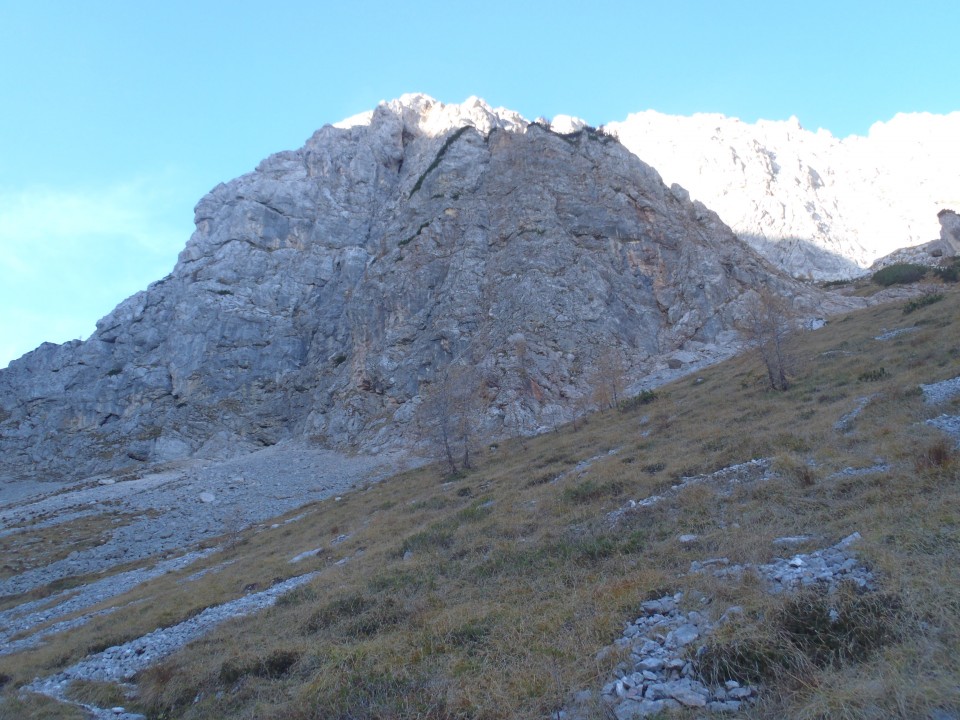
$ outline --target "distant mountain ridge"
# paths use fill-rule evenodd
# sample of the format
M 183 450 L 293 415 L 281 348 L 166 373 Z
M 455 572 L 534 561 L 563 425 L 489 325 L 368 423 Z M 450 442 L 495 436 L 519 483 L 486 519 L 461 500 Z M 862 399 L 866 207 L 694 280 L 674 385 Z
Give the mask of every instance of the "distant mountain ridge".
M 899 114 L 889 121 L 874 124 L 867 135 L 838 139 L 826 131 L 808 132 L 797 120 L 745 122 L 718 114 L 698 114 L 684 118 L 648 111 L 630 115 L 626 120 L 605 125 L 633 152 L 658 170 L 668 183 L 679 183 L 696 199 L 710 207 L 743 239 L 772 262 L 796 276 L 820 280 L 843 278 L 863 273 L 875 260 L 899 248 L 928 242 L 939 237 L 938 211 L 960 207 L 960 111 L 941 116 L 927 113 Z
M 729 354 L 738 342 L 738 326 L 762 286 L 788 296 L 807 314 L 825 314 L 843 304 L 777 271 L 737 239 L 716 215 L 677 186 L 666 188 L 656 172 L 608 135 L 586 127 L 561 133 L 474 98 L 460 105 L 445 105 L 423 95 L 409 95 L 315 133 L 301 149 L 271 155 L 253 172 L 216 187 L 196 205 L 196 228 L 171 274 L 120 304 L 87 341 L 43 346 L 0 371 L 0 474 L 89 473 L 195 456 L 219 457 L 286 440 L 312 440 L 335 448 L 367 450 L 415 444 L 421 407 L 451 366 L 473 368 L 484 399 L 480 427 L 491 435 L 543 429 L 581 412 L 597 366 L 614 356 L 632 381 L 673 363 Z

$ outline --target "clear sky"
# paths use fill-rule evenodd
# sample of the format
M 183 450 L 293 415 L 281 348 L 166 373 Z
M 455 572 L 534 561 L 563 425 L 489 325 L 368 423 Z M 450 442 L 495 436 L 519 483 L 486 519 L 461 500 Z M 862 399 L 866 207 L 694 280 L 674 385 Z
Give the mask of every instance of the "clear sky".
M 807 129 L 826 128 L 838 137 L 866 133 L 872 123 L 912 110 L 944 113 L 960 109 L 960 50 L 957 45 L 960 5 L 956 0 L 867 1 L 641 0 L 574 2 L 355 0 L 344 2 L 261 0 L 136 2 L 129 0 L 0 0 L 0 367 L 42 342 L 89 337 L 96 321 L 127 296 L 169 273 L 192 230 L 192 206 L 213 186 L 248 171 L 270 153 L 299 147 L 315 129 L 407 92 L 425 92 L 444 102 L 461 102 L 473 94 L 532 118 L 566 113 L 598 125 L 647 108 L 669 113 L 719 112 L 748 121 L 797 117 Z

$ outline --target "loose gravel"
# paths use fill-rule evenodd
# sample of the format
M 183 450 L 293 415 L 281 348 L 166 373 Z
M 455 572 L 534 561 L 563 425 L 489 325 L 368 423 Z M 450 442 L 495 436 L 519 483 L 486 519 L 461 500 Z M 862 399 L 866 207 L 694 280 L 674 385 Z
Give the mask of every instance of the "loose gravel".
M 415 463 L 399 455 L 349 456 L 309 446 L 284 443 L 223 462 L 190 461 L 183 466 L 130 479 L 99 478 L 42 497 L 8 500 L 0 488 L 0 533 L 27 531 L 95 512 L 131 513 L 133 520 L 115 529 L 104 544 L 76 552 L 44 567 L 34 568 L 0 582 L 0 596 L 21 594 L 63 578 L 100 572 L 111 567 L 173 552 L 178 554 L 201 541 L 244 528 L 311 502 L 341 493 L 360 482 L 377 480 Z
M 319 571 L 298 576 L 278 583 L 269 588 L 205 610 L 193 617 L 172 627 L 158 629 L 141 637 L 92 655 L 56 674 L 42 679 L 38 678 L 23 688 L 24 691 L 37 693 L 68 703 L 67 692 L 70 684 L 77 679 L 104 682 L 122 682 L 131 680 L 137 673 L 180 649 L 186 644 L 203 636 L 216 626 L 228 620 L 249 615 L 274 604 L 279 597 L 320 575 Z M 139 717 L 134 714 L 82 705 L 97 717 L 116 717 L 122 714 L 128 718 Z
M 920 387 L 924 395 L 925 402 L 929 404 L 940 404 L 948 401 L 960 394 L 960 376 L 952 379 L 930 384 L 921 384 Z

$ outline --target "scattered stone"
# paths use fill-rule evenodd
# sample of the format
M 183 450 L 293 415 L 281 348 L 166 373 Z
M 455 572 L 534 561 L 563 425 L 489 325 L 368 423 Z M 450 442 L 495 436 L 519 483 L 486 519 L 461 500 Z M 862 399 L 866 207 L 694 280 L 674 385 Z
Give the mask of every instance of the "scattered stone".
M 785 546 L 802 544 L 811 540 L 815 537 L 814 536 L 808 535 L 802 535 L 798 536 L 786 536 L 774 539 L 773 542 L 774 545 L 785 545 Z
M 707 703 L 707 695 L 698 692 L 691 688 L 675 688 L 670 691 L 670 696 L 685 706 L 690 707 L 705 707 Z
M 944 414 L 932 419 L 927 420 L 926 424 L 937 428 L 941 430 L 954 438 L 957 442 L 958 449 L 960 449 L 960 416 L 953 416 Z
M 960 394 L 960 376 L 955 378 L 931 384 L 921 384 L 920 387 L 924 395 L 925 402 L 929 404 L 939 404 L 947 401 Z
M 682 544 L 690 544 L 695 542 L 699 539 L 699 535 L 693 534 L 683 534 L 678 537 L 678 541 Z
M 643 508 L 650 507 L 668 498 L 674 497 L 688 486 L 704 483 L 716 484 L 720 486 L 720 495 L 728 495 L 737 484 L 750 481 L 760 481 L 768 479 L 772 461 L 768 458 L 760 458 L 727 467 L 712 473 L 697 476 L 683 477 L 680 483 L 671 487 L 665 495 L 653 495 L 641 500 L 630 500 L 623 506 L 607 514 L 608 522 L 615 523 L 628 513 L 635 512 Z
M 699 637 L 699 631 L 697 627 L 691 624 L 684 624 L 672 632 L 672 639 L 675 644 L 682 647 L 691 643 Z
M 291 558 L 289 561 L 290 564 L 294 564 L 299 562 L 309 557 L 313 557 L 318 555 L 323 552 L 323 547 L 319 547 L 314 549 L 305 551 L 298 554 Z
M 891 466 L 881 460 L 877 460 L 874 465 L 863 468 L 859 468 L 847 467 L 829 476 L 827 480 L 832 480 L 844 477 L 851 477 L 871 474 L 890 471 Z
M 203 492 L 199 494 L 199 499 L 204 503 L 211 503 L 215 501 L 215 495 L 210 492 Z
M 876 394 L 864 397 L 857 400 L 855 407 L 849 412 L 842 416 L 834 425 L 835 430 L 841 432 L 849 432 L 852 428 L 853 421 L 859 416 L 866 407 L 876 396 Z
M 920 328 L 914 327 L 908 327 L 887 331 L 873 338 L 878 341 L 886 341 L 894 338 L 906 333 L 917 331 Z
M 175 626 L 158 629 L 141 637 L 92 655 L 50 677 L 35 680 L 24 687 L 24 691 L 36 693 L 69 703 L 66 694 L 69 684 L 76 680 L 89 680 L 101 682 L 116 682 L 129 680 L 142 670 L 205 634 L 213 627 L 227 620 L 248 615 L 275 604 L 277 598 L 315 578 L 320 573 L 315 572 L 282 581 L 259 593 L 244 596 L 218 606 L 211 607 Z

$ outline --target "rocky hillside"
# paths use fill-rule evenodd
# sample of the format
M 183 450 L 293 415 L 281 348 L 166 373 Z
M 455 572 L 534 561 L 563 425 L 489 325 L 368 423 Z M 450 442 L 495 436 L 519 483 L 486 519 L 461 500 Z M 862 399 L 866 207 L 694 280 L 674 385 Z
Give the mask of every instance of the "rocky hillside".
M 801 310 L 826 313 L 825 297 L 781 274 L 736 238 L 717 216 L 678 187 L 667 188 L 657 173 L 609 135 L 586 128 L 563 134 L 477 100 L 449 107 L 419 94 L 383 104 L 372 112 L 320 130 L 300 149 L 270 156 L 251 173 L 214 188 L 196 207 L 196 229 L 170 275 L 120 304 L 87 341 L 43 346 L 0 371 L 0 475 L 91 472 L 192 456 L 219 457 L 297 437 L 337 448 L 373 449 L 416 439 L 418 407 L 453 364 L 473 369 L 484 410 L 480 423 L 489 433 L 531 431 L 568 419 L 581 410 L 591 388 L 591 370 L 613 360 L 634 380 L 665 365 L 721 355 L 736 344 L 738 322 L 761 286 L 793 298 Z
M 672 116 L 650 111 L 630 115 L 626 120 L 605 126 L 635 153 L 656 168 L 668 182 L 676 182 L 688 189 L 693 197 L 711 207 L 743 239 L 770 260 L 798 276 L 832 280 L 862 273 L 872 262 L 898 248 L 925 243 L 939 237 L 938 211 L 960 205 L 960 111 L 945 116 L 901 113 L 888 122 L 874 124 L 867 135 L 839 139 L 824 130 L 809 132 L 795 118 L 782 122 L 762 121 L 752 124 L 715 114 L 699 114 L 689 117 Z

